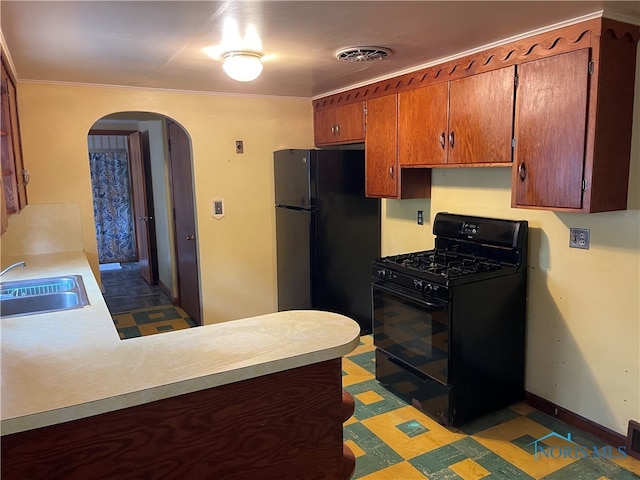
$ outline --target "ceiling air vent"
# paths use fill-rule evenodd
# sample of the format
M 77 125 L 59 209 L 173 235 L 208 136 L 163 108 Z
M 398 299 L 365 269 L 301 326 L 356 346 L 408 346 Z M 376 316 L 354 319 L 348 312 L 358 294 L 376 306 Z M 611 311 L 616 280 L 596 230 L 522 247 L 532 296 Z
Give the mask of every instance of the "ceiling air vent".
M 350 62 L 361 62 L 382 60 L 391 55 L 393 53 L 390 49 L 382 47 L 349 47 L 336 52 L 336 57 L 338 60 Z

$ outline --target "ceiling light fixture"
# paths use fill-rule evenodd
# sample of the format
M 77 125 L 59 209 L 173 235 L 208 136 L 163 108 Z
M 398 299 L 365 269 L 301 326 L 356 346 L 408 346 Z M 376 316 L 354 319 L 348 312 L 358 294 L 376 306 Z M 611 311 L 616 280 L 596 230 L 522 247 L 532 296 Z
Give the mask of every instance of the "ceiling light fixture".
M 263 54 L 257 51 L 251 50 L 234 50 L 221 53 L 224 59 L 223 68 L 226 74 L 231 78 L 237 81 L 244 82 L 255 80 L 261 73 L 263 69 L 263 65 L 261 61 Z

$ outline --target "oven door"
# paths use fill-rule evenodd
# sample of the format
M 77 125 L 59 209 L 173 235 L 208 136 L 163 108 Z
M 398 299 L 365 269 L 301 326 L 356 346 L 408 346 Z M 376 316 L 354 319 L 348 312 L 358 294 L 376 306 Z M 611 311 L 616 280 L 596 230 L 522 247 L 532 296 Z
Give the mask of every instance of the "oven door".
M 448 385 L 448 352 L 450 323 L 447 302 L 436 298 L 428 298 L 399 287 L 395 288 L 374 283 L 372 289 L 373 307 L 374 345 L 388 354 L 416 369 L 444 385 Z

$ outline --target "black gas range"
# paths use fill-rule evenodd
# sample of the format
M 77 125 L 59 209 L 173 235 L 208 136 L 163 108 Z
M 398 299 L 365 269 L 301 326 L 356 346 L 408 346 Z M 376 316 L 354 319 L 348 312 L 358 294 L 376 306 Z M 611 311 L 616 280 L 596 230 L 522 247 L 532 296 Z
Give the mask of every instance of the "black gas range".
M 458 425 L 487 412 L 520 400 L 524 392 L 524 364 L 528 222 L 439 213 L 434 218 L 435 249 L 385 257 L 374 261 L 372 270 L 373 332 L 376 349 L 376 378 L 385 386 L 414 405 L 433 415 L 443 424 Z

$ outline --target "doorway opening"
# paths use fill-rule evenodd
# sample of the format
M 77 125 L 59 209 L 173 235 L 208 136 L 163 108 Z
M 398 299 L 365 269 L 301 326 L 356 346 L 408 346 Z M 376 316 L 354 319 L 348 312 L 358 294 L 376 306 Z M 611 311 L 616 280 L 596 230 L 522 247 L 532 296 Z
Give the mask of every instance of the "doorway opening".
M 94 123 L 88 134 L 88 145 L 94 203 L 94 215 L 103 294 L 112 315 L 143 309 L 177 306 L 190 317 L 195 325 L 202 325 L 197 262 L 195 211 L 193 188 L 191 146 L 188 135 L 181 126 L 163 115 L 145 112 L 120 112 L 105 116 Z M 186 245 L 175 236 L 186 229 L 192 241 Z M 174 144 L 180 145 L 178 150 L 168 148 Z M 185 275 L 185 259 L 189 259 Z

